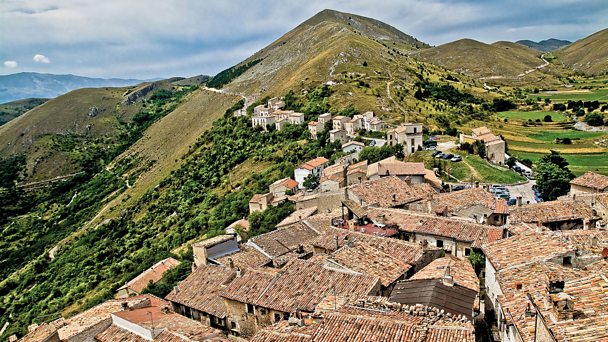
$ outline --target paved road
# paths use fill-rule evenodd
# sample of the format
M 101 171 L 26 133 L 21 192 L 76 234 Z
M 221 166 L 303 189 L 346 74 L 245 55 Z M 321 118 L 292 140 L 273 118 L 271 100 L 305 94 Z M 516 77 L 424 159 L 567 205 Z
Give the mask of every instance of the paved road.
M 536 184 L 536 180 L 530 180 L 528 183 L 520 185 L 506 186 L 509 191 L 511 198 L 516 198 L 520 195 L 522 198 L 522 204 L 536 203 L 535 196 L 532 186 Z

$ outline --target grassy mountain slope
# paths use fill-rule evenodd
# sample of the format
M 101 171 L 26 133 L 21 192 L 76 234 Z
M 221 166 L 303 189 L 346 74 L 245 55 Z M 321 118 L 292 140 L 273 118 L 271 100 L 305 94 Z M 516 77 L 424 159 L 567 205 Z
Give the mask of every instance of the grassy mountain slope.
M 540 59 L 537 52 L 530 49 L 521 48 L 523 49 L 507 48 L 505 43 L 500 43 L 495 45 L 491 45 L 470 39 L 462 39 L 419 52 L 420 59 L 443 66 L 449 69 L 455 70 L 471 76 L 480 77 L 484 77 L 501 76 L 513 78 L 529 69 L 533 68 L 544 63 Z
M 572 43 L 571 41 L 551 38 L 551 39 L 544 40 L 536 42 L 529 40 L 520 40 L 515 43 L 517 43 L 539 51 L 544 52 L 550 52 L 556 50 Z
M 608 73 L 608 29 L 605 29 L 573 43 L 561 49 L 554 51 L 554 54 L 558 57 L 558 61 L 562 63 L 567 67 L 587 75 L 600 75 Z
M 38 98 L 29 98 L 27 99 L 14 101 L 0 104 L 0 126 L 15 118 L 36 107 L 49 100 L 48 99 Z
M 22 99 L 31 98 L 52 98 L 80 88 L 103 87 L 123 87 L 137 84 L 143 81 L 132 79 L 119 79 L 115 78 L 111 79 L 93 78 L 71 75 L 61 75 L 27 72 L 7 75 L 0 75 L 0 103 Z

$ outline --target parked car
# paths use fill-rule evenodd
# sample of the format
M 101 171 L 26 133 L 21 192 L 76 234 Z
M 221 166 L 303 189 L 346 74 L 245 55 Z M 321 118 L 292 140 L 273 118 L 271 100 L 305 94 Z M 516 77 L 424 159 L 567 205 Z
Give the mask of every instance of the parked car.
M 452 187 L 452 191 L 457 191 L 464 190 L 466 187 L 463 185 L 455 185 L 453 186 Z
M 432 155 L 434 157 L 435 157 L 443 152 L 437 150 L 433 152 Z
M 502 199 L 509 200 L 510 198 L 510 194 L 508 193 L 503 193 L 497 196 L 500 198 L 504 198 Z
M 514 166 L 513 169 L 514 171 L 518 172 L 522 172 L 523 170 L 522 168 L 518 166 Z
M 451 158 L 451 161 L 454 162 L 458 162 L 462 161 L 462 160 L 461 156 L 453 156 L 455 157 Z
M 436 150 L 436 146 L 426 146 L 428 147 L 424 147 L 424 150 Z
M 435 157 L 436 158 L 440 158 L 440 159 L 444 157 L 444 153 L 438 153 L 440 154 L 436 154 Z
M 453 158 L 453 154 L 451 154 L 447 153 L 449 154 L 445 154 L 441 157 L 444 159 L 449 159 Z
M 510 198 L 507 202 L 508 205 L 511 206 L 516 205 L 517 201 L 515 198 Z

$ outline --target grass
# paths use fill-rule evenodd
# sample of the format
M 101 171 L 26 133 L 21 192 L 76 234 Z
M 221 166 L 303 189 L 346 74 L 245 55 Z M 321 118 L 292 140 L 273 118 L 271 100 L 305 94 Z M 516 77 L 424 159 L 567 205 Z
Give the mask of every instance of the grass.
M 542 121 L 546 115 L 550 115 L 552 119 L 552 122 L 563 122 L 569 120 L 568 116 L 562 113 L 555 112 L 535 111 L 508 111 L 498 113 L 498 116 L 502 118 L 506 118 L 509 120 L 522 121 L 526 121 L 530 120 L 535 121 L 538 119 Z
M 532 94 L 528 97 L 535 99 L 539 97 L 545 99 L 543 98 L 548 98 L 555 102 L 565 102 L 569 100 L 573 100 L 576 101 L 580 100 L 585 101 L 604 100 L 608 100 L 608 89 L 597 89 L 593 90 L 570 90 L 555 92 L 543 92 L 536 94 Z
M 580 175 L 588 171 L 592 171 L 606 175 L 608 175 L 608 152 L 603 153 L 583 154 L 563 154 L 563 157 L 570 163 L 569 168 L 576 176 Z M 536 162 L 546 154 L 540 153 L 532 153 L 528 152 L 512 151 L 512 154 L 519 159 L 529 159 Z
M 463 157 L 463 161 L 459 162 L 451 162 L 446 160 L 442 160 L 449 174 L 454 177 L 463 182 L 473 182 L 511 184 L 527 180 L 526 178 L 512 171 L 502 167 L 495 166 L 476 155 L 471 155 L 462 151 L 451 151 L 449 152 L 458 154 Z M 417 162 L 424 162 L 426 168 L 431 169 L 435 167 L 433 158 L 430 151 L 419 151 L 407 158 L 408 161 Z M 454 182 L 454 179 L 446 176 L 441 177 L 446 181 Z

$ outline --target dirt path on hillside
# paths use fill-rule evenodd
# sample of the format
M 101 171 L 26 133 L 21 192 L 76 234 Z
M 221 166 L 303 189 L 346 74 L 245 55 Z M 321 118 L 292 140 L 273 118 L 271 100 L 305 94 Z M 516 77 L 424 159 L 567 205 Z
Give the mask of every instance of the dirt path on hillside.
M 472 177 L 480 181 L 483 179 L 483 178 L 475 168 L 467 162 L 467 160 L 463 158 L 462 161 L 471 171 L 471 173 Z
M 394 82 L 392 81 L 387 81 L 386 89 L 387 97 L 392 103 L 402 111 L 405 116 L 405 122 L 409 121 L 407 119 L 408 112 L 392 97 L 390 90 L 390 85 Z M 392 77 L 389 72 L 389 77 L 392 78 Z

